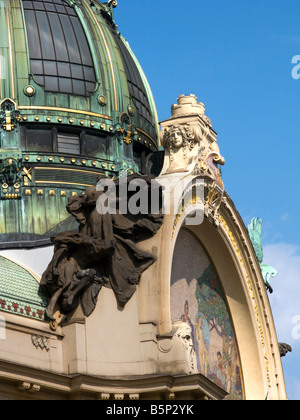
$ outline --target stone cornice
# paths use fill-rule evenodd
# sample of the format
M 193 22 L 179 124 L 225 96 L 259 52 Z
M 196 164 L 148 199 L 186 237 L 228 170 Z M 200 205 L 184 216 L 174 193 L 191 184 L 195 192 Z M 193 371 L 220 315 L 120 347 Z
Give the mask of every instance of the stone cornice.
M 133 399 L 179 399 L 184 396 L 186 392 L 194 395 L 195 400 L 200 399 L 223 400 L 227 394 L 221 389 L 201 374 L 175 377 L 170 375 L 162 376 L 146 376 L 122 378 L 115 377 L 109 378 L 79 374 L 75 375 L 67 375 L 57 374 L 6 362 L 0 361 L 0 391 L 3 385 L 5 385 L 9 394 L 14 390 L 15 396 L 22 396 L 27 398 L 34 393 L 36 399 L 47 399 L 47 395 L 51 395 L 61 399 L 80 399 L 83 394 L 90 399 L 124 399 L 128 400 Z

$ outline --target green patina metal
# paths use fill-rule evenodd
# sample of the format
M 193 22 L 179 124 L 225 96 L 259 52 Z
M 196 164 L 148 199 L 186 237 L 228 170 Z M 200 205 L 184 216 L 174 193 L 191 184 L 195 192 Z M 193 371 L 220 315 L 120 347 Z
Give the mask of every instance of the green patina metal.
M 0 273 L 0 288 L 1 292 L 0 303 L 0 310 L 24 316 L 30 318 L 45 321 L 45 309 L 47 305 L 47 300 L 43 293 L 39 287 L 39 283 L 33 274 L 29 270 L 10 260 L 0 255 L 0 264 L 1 268 Z
M 63 231 L 70 221 L 66 208 L 67 198 L 72 195 L 81 194 L 89 185 L 95 185 L 99 177 L 117 178 L 120 172 L 145 172 L 145 159 L 160 149 L 157 113 L 151 91 L 143 71 L 125 39 L 121 36 L 113 19 L 113 9 L 116 4 L 112 1 L 103 4 L 86 0 L 79 2 L 71 0 L 62 0 L 61 4 L 74 10 L 82 26 L 91 52 L 96 79 L 95 88 L 85 95 L 51 91 L 41 84 L 32 69 L 28 28 L 26 24 L 26 11 L 22 0 L 0 0 L 0 213 L 2 222 L 0 228 L 0 247 L 35 246 L 49 242 L 50 235 Z M 38 0 L 42 7 L 47 1 Z M 74 149 L 67 149 L 71 143 Z
M 104 11 L 107 9 L 101 4 L 94 2 L 90 7 L 90 2 L 84 0 L 79 4 L 69 0 L 64 1 L 74 7 L 84 28 L 92 52 L 97 78 L 97 87 L 93 93 L 86 97 L 60 94 L 50 94 L 38 85 L 30 72 L 30 62 L 28 52 L 28 44 L 24 13 L 21 0 L 0 0 L 0 15 L 1 33 L 0 50 L 1 56 L 5 57 L 7 77 L 2 82 L 1 98 L 10 98 L 17 101 L 19 107 L 36 107 L 49 107 L 70 110 L 66 112 L 43 111 L 40 115 L 70 117 L 71 109 L 85 112 L 86 116 L 76 118 L 74 125 L 80 121 L 106 123 L 111 121 L 114 126 L 119 120 L 120 114 L 127 111 L 133 103 L 129 93 L 124 64 L 113 33 L 117 34 L 134 59 L 143 79 L 153 114 L 154 123 L 158 123 L 155 106 L 149 86 L 137 61 L 128 44 L 118 31 L 115 24 L 106 20 Z M 32 97 L 24 95 L 24 88 L 28 85 L 34 86 L 35 93 Z M 37 116 L 35 110 L 25 109 L 27 116 Z M 108 102 L 103 105 L 99 105 L 99 96 L 104 96 Z M 103 117 L 90 116 L 89 113 L 101 114 Z M 133 126 L 136 116 L 131 116 Z M 157 136 L 153 141 L 158 142 Z M 139 128 L 144 130 L 145 126 Z
M 262 273 L 263 278 L 267 288 L 272 294 L 273 290 L 270 283 L 271 278 L 275 278 L 278 274 L 277 270 L 267 264 L 263 263 L 264 256 L 263 252 L 262 237 L 262 220 L 258 218 L 253 218 L 248 226 L 248 230 L 250 238 L 252 243 L 259 263 Z

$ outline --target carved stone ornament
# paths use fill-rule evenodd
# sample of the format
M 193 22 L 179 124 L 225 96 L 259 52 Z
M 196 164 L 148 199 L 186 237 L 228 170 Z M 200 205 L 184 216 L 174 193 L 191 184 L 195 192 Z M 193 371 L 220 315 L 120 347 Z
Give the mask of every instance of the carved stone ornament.
M 162 142 L 162 144 L 169 156 L 169 165 L 166 173 L 186 172 L 194 162 L 197 156 L 197 151 L 196 144 L 199 143 L 201 136 L 201 132 L 199 126 L 192 126 L 188 124 L 176 124 L 165 130 Z
M 38 349 L 39 347 L 41 350 L 45 350 L 44 349 L 48 352 L 50 349 L 49 340 L 47 337 L 39 335 L 32 335 L 32 342 L 34 346 Z
M 147 176 L 135 175 L 115 181 L 116 191 L 116 214 L 98 212 L 97 201 L 104 193 L 91 186 L 86 192 L 79 196 L 69 198 L 67 209 L 69 213 L 75 217 L 79 224 L 79 230 L 74 232 L 65 232 L 51 239 L 55 246 L 53 258 L 42 277 L 40 285 L 49 300 L 49 304 L 46 310 L 47 317 L 52 321 L 57 322 L 55 315 L 58 304 L 62 314 L 66 316 L 74 311 L 80 303 L 84 314 L 87 318 L 95 308 L 100 290 L 104 286 L 112 289 L 121 308 L 125 306 L 135 292 L 143 272 L 156 261 L 156 257 L 150 253 L 140 250 L 137 245 L 140 241 L 148 239 L 155 235 L 163 223 L 163 215 L 142 214 L 134 215 L 120 211 L 121 197 L 119 193 L 121 184 L 125 183 L 128 190 L 128 184 L 137 179 L 143 179 L 147 193 L 151 196 L 151 187 L 155 181 Z M 128 191 L 128 201 L 135 194 Z
M 33 384 L 28 382 L 21 382 L 17 385 L 17 389 L 22 392 L 26 392 L 35 393 L 40 392 L 41 388 L 41 386 L 37 384 Z
M 179 321 L 174 324 L 174 328 L 178 328 L 177 329 L 174 335 L 174 340 L 179 340 L 182 345 L 185 355 L 188 366 L 189 374 L 194 374 L 198 373 L 197 362 L 197 357 L 193 347 L 192 332 L 191 326 L 186 322 Z
M 202 175 L 207 177 L 214 181 L 221 189 L 224 189 L 218 164 L 223 166 L 226 160 L 221 156 L 217 141 L 217 134 L 212 128 L 211 120 L 205 114 L 205 108 L 202 102 L 198 103 L 195 95 L 181 95 L 178 99 L 178 104 L 172 106 L 172 114 L 171 118 L 165 121 L 161 122 L 161 138 L 162 144 L 165 150 L 165 157 L 164 166 L 161 175 L 180 173 L 185 172 L 191 175 Z

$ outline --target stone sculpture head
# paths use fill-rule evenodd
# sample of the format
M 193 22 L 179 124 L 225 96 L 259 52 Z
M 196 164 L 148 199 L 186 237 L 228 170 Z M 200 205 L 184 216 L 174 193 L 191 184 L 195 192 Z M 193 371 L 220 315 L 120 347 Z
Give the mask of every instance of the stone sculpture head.
M 165 130 L 163 137 L 162 143 L 168 157 L 168 166 L 167 173 L 185 172 L 189 166 L 193 161 L 195 155 L 196 157 L 198 148 L 195 146 L 200 142 L 201 136 L 201 131 L 200 126 L 188 124 L 175 124 Z
M 187 124 L 177 124 L 170 127 L 170 129 L 166 130 L 163 137 L 163 145 L 165 149 L 169 149 L 175 148 L 188 147 L 190 150 L 194 148 L 195 144 L 200 141 L 201 134 L 197 128 L 199 127 L 194 127 Z

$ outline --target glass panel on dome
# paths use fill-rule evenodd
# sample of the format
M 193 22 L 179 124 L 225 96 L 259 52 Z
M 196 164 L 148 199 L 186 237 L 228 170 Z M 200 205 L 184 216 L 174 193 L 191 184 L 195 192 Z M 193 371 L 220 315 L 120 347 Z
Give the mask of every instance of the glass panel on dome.
M 31 71 L 36 82 L 44 86 L 46 91 L 71 94 L 84 96 L 95 89 L 96 78 L 93 61 L 87 38 L 76 12 L 66 1 L 62 0 L 53 2 L 53 0 L 34 0 L 36 1 L 23 0 L 23 5 L 26 23 L 31 64 Z M 69 83 L 65 80 L 69 77 Z
M 61 77 L 59 79 L 59 86 L 60 86 L 59 90 L 62 92 L 66 92 L 71 90 L 72 88 L 72 83 L 70 79 L 69 78 L 65 78 Z
M 36 19 L 36 15 L 35 14 L 32 10 L 26 9 L 26 21 L 27 25 L 28 41 L 30 48 L 30 58 L 33 59 L 41 59 L 42 57 L 41 50 L 41 46 L 39 36 Z M 32 2 L 27 1 L 26 3 L 30 3 Z
M 121 55 L 127 79 L 130 96 L 133 103 L 137 111 L 135 116 L 138 126 L 146 131 L 154 140 L 156 137 L 156 131 L 155 124 L 147 91 L 141 75 L 137 66 L 129 50 L 117 32 L 113 30 L 113 34 Z
M 34 128 L 29 125 L 28 127 L 22 126 L 22 135 L 26 142 L 26 146 L 27 150 L 30 150 L 36 152 L 47 152 L 52 153 L 53 149 L 53 141 L 52 130 L 48 128 L 39 129 Z
M 112 137 L 108 136 L 95 135 L 95 133 L 89 132 L 84 132 L 84 140 L 82 146 L 82 154 L 89 156 L 99 157 L 103 159 L 110 159 L 110 157 L 114 155 Z
M 62 133 L 58 133 L 57 135 L 57 139 L 58 153 L 61 153 L 66 154 L 64 153 L 79 155 L 80 153 L 80 140 L 79 135 L 74 134 Z

